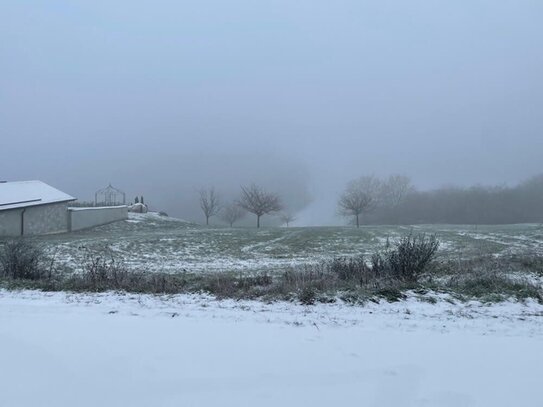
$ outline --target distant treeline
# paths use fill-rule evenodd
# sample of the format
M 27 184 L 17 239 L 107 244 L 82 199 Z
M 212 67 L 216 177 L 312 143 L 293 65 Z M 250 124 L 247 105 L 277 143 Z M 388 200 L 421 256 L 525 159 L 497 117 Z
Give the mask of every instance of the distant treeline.
M 428 191 L 421 191 L 411 188 L 396 205 L 378 205 L 372 210 L 364 214 L 363 222 L 373 224 L 410 224 L 433 223 L 464 224 L 497 224 L 520 223 L 543 223 L 543 173 L 513 187 L 501 186 L 475 186 L 467 188 L 453 187 L 445 187 Z

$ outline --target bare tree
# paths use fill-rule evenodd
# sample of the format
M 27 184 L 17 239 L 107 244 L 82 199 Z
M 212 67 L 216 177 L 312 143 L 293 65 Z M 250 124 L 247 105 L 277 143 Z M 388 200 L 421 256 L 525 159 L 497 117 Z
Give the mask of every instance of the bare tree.
M 206 221 L 206 225 L 209 225 L 209 218 L 216 215 L 220 210 L 220 200 L 213 187 L 207 189 L 201 189 L 199 192 L 200 197 L 199 200 L 200 206 L 205 215 Z
M 380 181 L 373 176 L 364 176 L 349 182 L 345 191 L 340 197 L 338 204 L 339 213 L 344 216 L 354 216 L 355 218 L 357 229 L 360 225 L 360 215 L 368 212 L 372 210 L 377 206 L 380 189 Z
M 288 212 L 283 212 L 280 216 L 281 221 L 288 227 L 289 227 L 289 223 L 294 222 L 296 219 L 296 217 L 292 214 Z
M 241 186 L 241 196 L 238 204 L 247 211 L 256 215 L 257 217 L 257 228 L 260 228 L 260 220 L 261 216 L 279 211 L 283 208 L 279 197 L 277 194 L 266 192 L 260 187 L 254 184 L 247 186 Z
M 246 211 L 237 204 L 235 203 L 231 203 L 223 208 L 220 214 L 220 218 L 227 223 L 232 227 L 235 222 L 242 218 L 246 215 Z
M 392 175 L 381 185 L 381 200 L 384 205 L 390 208 L 397 208 L 402 202 L 408 194 L 414 190 L 409 177 L 401 175 Z

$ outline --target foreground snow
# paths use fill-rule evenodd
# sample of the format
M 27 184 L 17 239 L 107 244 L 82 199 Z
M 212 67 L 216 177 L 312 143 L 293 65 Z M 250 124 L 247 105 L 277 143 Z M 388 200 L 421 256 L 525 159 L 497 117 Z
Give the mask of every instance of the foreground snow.
M 339 405 L 386 406 L 543 406 L 543 306 L 532 302 L 491 305 L 450 303 L 436 295 L 437 304 L 422 302 L 413 296 L 407 301 L 392 304 L 384 303 L 353 307 L 343 304 L 321 305 L 307 307 L 286 303 L 265 304 L 257 302 L 216 301 L 207 297 L 191 296 L 155 297 L 151 296 L 104 294 L 99 295 L 47 294 L 29 291 L 19 292 L 0 291 L 0 406 L 330 406 Z

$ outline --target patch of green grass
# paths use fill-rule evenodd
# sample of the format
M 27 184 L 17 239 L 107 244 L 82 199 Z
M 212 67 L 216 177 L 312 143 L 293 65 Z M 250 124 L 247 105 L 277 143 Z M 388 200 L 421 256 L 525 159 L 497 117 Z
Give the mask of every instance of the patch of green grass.
M 379 289 L 375 294 L 378 298 L 383 298 L 389 302 L 397 302 L 406 299 L 407 297 L 402 290 L 401 290 L 397 288 L 382 288 L 384 289 Z
M 488 273 L 478 273 L 465 276 L 457 280 L 447 283 L 449 288 L 462 295 L 471 298 L 476 298 L 486 302 L 498 302 L 510 298 L 514 298 L 518 300 L 532 298 L 542 302 L 543 299 L 541 288 L 527 280 L 519 280 L 503 274 L 486 272 Z
M 437 303 L 437 299 L 435 297 L 424 295 L 426 294 L 420 294 L 418 297 L 419 300 L 423 302 L 426 302 L 431 304 L 435 304 Z

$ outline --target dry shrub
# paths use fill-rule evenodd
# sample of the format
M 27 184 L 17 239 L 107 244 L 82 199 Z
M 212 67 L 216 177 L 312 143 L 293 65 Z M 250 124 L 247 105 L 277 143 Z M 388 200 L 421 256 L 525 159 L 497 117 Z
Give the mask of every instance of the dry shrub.
M 34 242 L 25 238 L 6 241 L 0 249 L 0 276 L 12 279 L 38 280 L 50 278 L 52 270 L 52 260 L 47 257 L 43 249 Z

